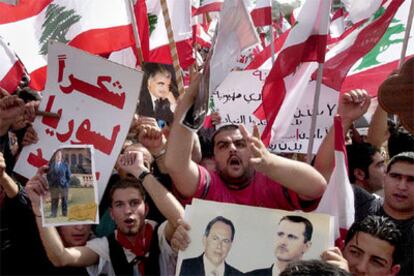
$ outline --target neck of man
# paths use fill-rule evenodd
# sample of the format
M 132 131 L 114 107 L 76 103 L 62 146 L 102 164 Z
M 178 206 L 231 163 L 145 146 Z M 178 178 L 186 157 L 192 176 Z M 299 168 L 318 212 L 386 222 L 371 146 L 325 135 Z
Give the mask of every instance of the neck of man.
M 275 264 L 273 265 L 277 267 L 279 272 L 280 272 L 284 271 L 290 262 L 281 260 L 277 260 Z
M 250 183 L 253 175 L 248 173 L 236 178 L 234 177 L 230 177 L 223 173 L 219 172 L 220 177 L 228 188 L 232 190 L 241 190 L 247 187 Z
M 399 211 L 394 209 L 390 206 L 384 201 L 383 208 L 386 214 L 392 218 L 396 220 L 404 220 L 413 219 L 414 217 L 414 210 L 410 210 L 405 212 Z

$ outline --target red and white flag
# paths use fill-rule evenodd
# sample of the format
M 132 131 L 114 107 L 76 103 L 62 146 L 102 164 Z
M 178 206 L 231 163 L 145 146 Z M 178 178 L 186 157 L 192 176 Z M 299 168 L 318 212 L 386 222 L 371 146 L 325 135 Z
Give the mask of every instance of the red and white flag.
M 256 27 L 273 25 L 272 24 L 272 17 L 271 4 L 270 0 L 256 0 L 256 5 L 252 11 L 250 12 L 253 22 Z
M 10 47 L 16 52 L 29 74 L 31 79 L 30 86 L 37 90 L 43 90 L 46 80 L 47 46 L 49 40 L 57 40 L 89 52 L 93 54 L 105 54 L 134 45 L 130 14 L 125 1 L 121 0 L 97 0 L 81 1 L 59 0 L 21 0 L 17 6 L 12 6 L 0 3 L 0 35 L 10 43 Z
M 344 239 L 347 231 L 354 221 L 355 214 L 354 201 L 354 195 L 352 187 L 348 177 L 346 149 L 342 125 L 340 116 L 338 115 L 334 118 L 335 150 L 335 166 L 329 181 L 327 188 L 324 193 L 317 208 L 314 212 L 319 213 L 324 213 L 334 217 L 335 239 L 337 241 L 337 245 L 341 245 L 340 241 Z
M 9 47 L 4 39 L 0 36 L 0 61 L 1 59 L 0 68 L 0 87 L 4 89 L 10 93 L 14 92 L 18 86 L 22 78 L 24 70 L 22 64 L 18 59 L 15 53 Z
M 205 13 L 219 11 L 221 10 L 223 3 L 224 0 L 199 0 L 198 8 L 197 9 L 195 13 L 194 13 L 195 15 Z
M 370 52 L 382 38 L 394 16 L 404 0 L 393 0 L 386 9 L 384 7 L 382 15 L 372 21 L 370 20 L 365 23 L 358 28 L 355 28 L 349 33 L 344 34 L 344 38 L 337 43 L 331 50 L 327 52 L 323 70 L 323 77 L 322 82 L 327 86 L 340 92 L 343 83 L 351 67 L 361 58 Z M 316 72 L 313 76 L 314 80 L 316 77 Z
M 299 15 L 295 26 L 292 27 L 284 44 L 265 82 L 262 92 L 262 107 L 258 110 L 263 110 L 266 116 L 267 124 L 262 134 L 262 140 L 267 145 L 283 137 L 290 124 L 292 118 L 301 97 L 305 91 L 311 75 L 318 68 L 318 63 L 324 61 L 329 21 L 330 1 L 319 0 L 317 1 L 306 1 Z
M 250 16 L 243 1 L 225 1 L 222 9 L 220 13 L 220 19 L 218 25 L 217 35 L 210 63 L 210 76 L 209 87 L 210 91 L 214 91 L 226 77 L 228 73 L 236 67 L 237 61 L 242 51 L 243 50 L 256 44 L 260 43 L 257 33 L 251 21 Z
M 405 32 L 407 28 L 407 20 L 409 13 L 410 1 L 406 1 L 402 3 L 381 39 L 368 53 L 354 64 L 350 69 L 342 85 L 341 90 L 344 91 L 360 88 L 367 90 L 371 96 L 376 96 L 380 85 L 388 76 L 392 71 L 398 68 Z M 414 56 L 414 29 L 412 26 L 408 39 L 406 56 L 406 60 Z M 384 8 L 380 8 L 380 12 L 384 12 L 383 16 L 385 15 Z
M 167 0 L 167 3 L 173 31 L 181 67 L 184 69 L 191 65 L 194 61 L 192 45 L 192 34 L 191 19 L 192 15 L 191 10 L 191 4 L 189 0 L 181 0 L 179 1 Z M 159 0 L 147 0 L 146 2 L 150 29 L 149 46 L 150 50 L 147 62 L 154 62 L 168 64 L 172 64 L 172 61 L 167 33 L 162 12 L 161 5 Z

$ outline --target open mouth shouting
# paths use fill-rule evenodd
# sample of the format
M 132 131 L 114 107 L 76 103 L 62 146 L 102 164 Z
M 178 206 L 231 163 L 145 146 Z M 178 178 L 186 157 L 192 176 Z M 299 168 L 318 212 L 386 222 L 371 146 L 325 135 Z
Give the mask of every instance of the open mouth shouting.
M 136 220 L 132 218 L 128 218 L 124 220 L 124 224 L 128 227 L 130 228 L 134 226 L 136 221 Z
M 232 156 L 231 155 L 227 162 L 228 165 L 232 168 L 237 169 L 241 167 L 242 163 L 240 158 L 235 155 Z

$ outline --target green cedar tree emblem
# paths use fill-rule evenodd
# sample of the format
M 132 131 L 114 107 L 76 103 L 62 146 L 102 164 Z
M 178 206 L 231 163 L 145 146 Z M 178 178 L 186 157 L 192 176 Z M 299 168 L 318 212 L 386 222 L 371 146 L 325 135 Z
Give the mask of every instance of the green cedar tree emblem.
M 158 20 L 158 19 L 157 15 L 149 13 L 150 14 L 147 14 L 149 24 L 150 34 L 151 34 L 156 27 Z
M 66 7 L 55 4 L 50 4 L 46 11 L 46 15 L 44 23 L 42 25 L 42 34 L 39 40 L 41 46 L 40 55 L 47 55 L 47 49 L 48 41 L 52 39 L 64 43 L 70 42 L 65 37 L 70 27 L 81 19 L 81 16 L 77 15 L 73 9 L 66 9 Z
M 393 44 L 403 43 L 403 39 L 391 39 L 391 37 L 396 35 L 405 31 L 404 23 L 403 25 L 400 21 L 394 18 L 391 22 L 390 25 L 379 42 L 377 44 L 368 54 L 363 57 L 361 62 L 357 68 L 355 68 L 355 71 L 360 70 L 371 67 L 377 65 L 381 63 L 378 59 L 379 55 L 387 50 Z M 380 8 L 374 16 L 375 20 L 385 12 L 385 8 Z

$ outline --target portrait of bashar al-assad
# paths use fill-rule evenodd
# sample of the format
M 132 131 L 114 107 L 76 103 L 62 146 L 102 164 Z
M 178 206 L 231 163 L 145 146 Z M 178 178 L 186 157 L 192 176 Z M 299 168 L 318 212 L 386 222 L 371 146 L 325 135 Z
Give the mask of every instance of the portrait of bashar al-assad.
M 240 271 L 228 264 L 225 260 L 232 246 L 235 233 L 235 227 L 231 221 L 221 216 L 217 216 L 207 224 L 203 237 L 204 252 L 200 256 L 193 258 L 183 260 L 181 267 L 180 274 L 178 275 L 210 275 L 215 276 L 238 275 L 244 275 Z
M 302 216 L 292 215 L 282 217 L 278 224 L 276 233 L 275 252 L 274 250 L 275 257 L 275 261 L 269 268 L 259 269 L 246 273 L 249 275 L 277 275 L 285 269 L 289 263 L 296 261 L 301 260 L 304 254 L 308 251 L 312 244 L 311 240 L 313 231 L 313 227 L 310 221 Z

